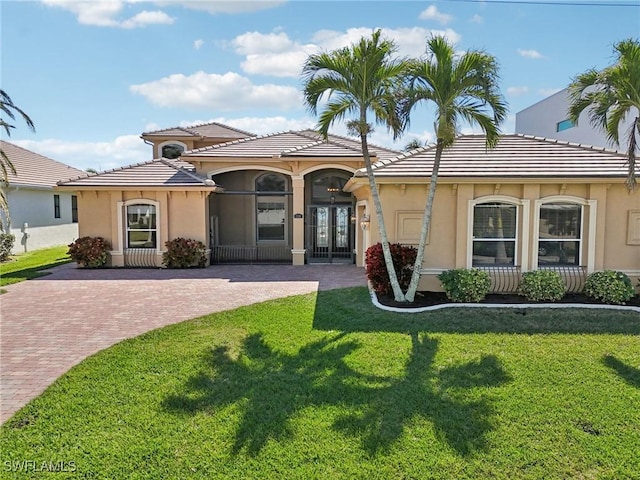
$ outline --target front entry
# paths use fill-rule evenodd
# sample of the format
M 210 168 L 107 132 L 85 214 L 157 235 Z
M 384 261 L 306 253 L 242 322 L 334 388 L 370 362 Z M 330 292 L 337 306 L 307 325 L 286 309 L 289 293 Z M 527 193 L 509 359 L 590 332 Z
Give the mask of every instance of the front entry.
M 307 242 L 308 262 L 313 263 L 353 263 L 354 235 L 353 226 L 351 221 L 353 210 L 351 205 L 313 205 L 308 207 L 307 217 L 308 219 Z

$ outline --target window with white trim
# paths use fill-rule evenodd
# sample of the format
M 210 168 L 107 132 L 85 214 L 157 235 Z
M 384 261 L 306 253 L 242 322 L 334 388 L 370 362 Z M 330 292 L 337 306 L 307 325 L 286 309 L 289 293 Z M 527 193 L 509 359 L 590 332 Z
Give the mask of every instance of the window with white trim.
M 555 203 L 547 203 L 540 205 L 538 241 L 538 266 L 579 266 L 581 262 L 582 242 L 583 206 L 578 204 L 559 202 Z
M 515 266 L 515 258 L 517 235 L 517 205 L 499 202 L 475 204 L 473 212 L 473 231 L 472 266 L 477 267 L 497 265 L 510 266 Z
M 126 242 L 127 248 L 157 248 L 157 213 L 155 205 L 139 203 L 141 204 L 131 204 L 126 206 Z

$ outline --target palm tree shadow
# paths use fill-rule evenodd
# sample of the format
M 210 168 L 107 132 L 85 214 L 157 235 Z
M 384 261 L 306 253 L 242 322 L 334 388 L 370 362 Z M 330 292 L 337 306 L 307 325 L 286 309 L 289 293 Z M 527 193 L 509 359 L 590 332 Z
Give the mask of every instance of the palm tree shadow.
M 602 360 L 603 364 L 617 373 L 625 382 L 634 387 L 640 389 L 640 368 L 635 368 L 624 363 L 612 355 L 605 355 Z
M 384 381 L 380 378 L 360 374 L 349 367 L 344 358 L 357 349 L 359 345 L 354 341 L 338 342 L 344 334 L 313 342 L 301 348 L 297 355 L 274 351 L 258 333 L 244 339 L 240 353 L 234 358 L 227 347 L 216 347 L 204 358 L 202 371 L 188 380 L 180 392 L 164 399 L 161 406 L 173 413 L 192 415 L 202 411 L 215 414 L 227 406 L 238 405 L 242 410 L 236 431 L 232 453 L 237 454 L 244 450 L 251 455 L 257 455 L 270 439 L 284 440 L 292 437 L 290 422 L 297 412 L 309 406 L 327 404 L 348 406 L 362 401 L 366 396 L 368 383 Z
M 405 430 L 418 416 L 431 421 L 439 438 L 444 441 L 461 455 L 467 455 L 476 450 L 486 449 L 486 435 L 493 427 L 493 408 L 485 396 L 478 399 L 470 399 L 465 390 L 498 386 L 511 380 L 495 356 L 486 356 L 478 361 L 437 371 L 433 364 L 439 342 L 424 335 L 411 334 L 412 348 L 404 376 L 379 389 L 360 415 L 344 415 L 335 422 L 334 427 L 348 434 L 362 436 L 363 448 L 371 455 L 386 451 L 401 438 Z

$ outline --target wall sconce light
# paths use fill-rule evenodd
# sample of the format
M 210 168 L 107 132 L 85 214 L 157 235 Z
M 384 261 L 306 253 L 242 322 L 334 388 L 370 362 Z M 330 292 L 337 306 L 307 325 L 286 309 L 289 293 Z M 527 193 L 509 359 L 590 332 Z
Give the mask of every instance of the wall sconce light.
M 370 223 L 370 219 L 369 215 L 366 215 L 366 214 L 361 217 L 360 225 L 362 229 L 363 230 L 367 230 L 369 227 Z

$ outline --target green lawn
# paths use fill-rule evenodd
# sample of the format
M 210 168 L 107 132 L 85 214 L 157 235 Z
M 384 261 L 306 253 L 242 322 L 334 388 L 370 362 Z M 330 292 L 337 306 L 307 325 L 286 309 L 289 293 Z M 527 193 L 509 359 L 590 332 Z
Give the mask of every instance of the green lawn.
M 209 479 L 386 479 L 632 479 L 640 476 L 640 314 L 627 312 L 575 310 L 518 310 L 452 309 L 414 315 L 383 312 L 372 307 L 365 288 L 355 288 L 298 296 L 215 314 L 154 331 L 98 353 L 71 370 L 2 427 L 0 445 L 3 478 L 42 478 L 41 471 L 17 472 L 20 460 L 32 460 L 39 470 L 42 462 L 60 462 L 70 478 Z
M 72 261 L 67 253 L 69 247 L 65 246 L 59 246 L 45 249 L 36 250 L 11 257 L 10 261 L 0 263 L 0 286 L 4 286 L 49 274 L 46 269 Z

